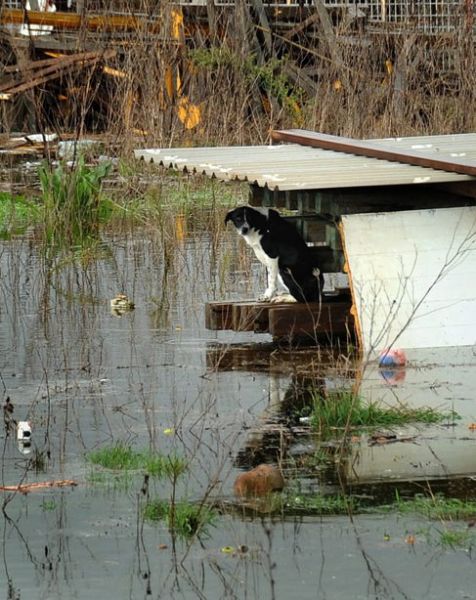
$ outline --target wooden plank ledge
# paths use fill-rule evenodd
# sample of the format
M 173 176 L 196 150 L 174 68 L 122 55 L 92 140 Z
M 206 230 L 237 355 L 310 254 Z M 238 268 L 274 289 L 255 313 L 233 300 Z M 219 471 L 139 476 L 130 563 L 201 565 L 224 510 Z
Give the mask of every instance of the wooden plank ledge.
M 275 338 L 309 338 L 316 341 L 331 341 L 337 337 L 353 337 L 353 318 L 350 312 L 351 302 L 324 302 L 322 303 L 298 304 L 291 307 L 276 304 L 269 312 L 269 333 Z
M 207 329 L 216 330 L 251 331 L 258 333 L 269 333 L 275 338 L 307 338 L 312 341 L 318 338 L 330 340 L 336 337 L 354 337 L 354 319 L 351 313 L 351 299 L 344 296 L 339 300 L 324 301 L 320 303 L 277 303 L 248 301 L 232 302 L 216 301 L 207 303 L 205 307 L 205 319 Z

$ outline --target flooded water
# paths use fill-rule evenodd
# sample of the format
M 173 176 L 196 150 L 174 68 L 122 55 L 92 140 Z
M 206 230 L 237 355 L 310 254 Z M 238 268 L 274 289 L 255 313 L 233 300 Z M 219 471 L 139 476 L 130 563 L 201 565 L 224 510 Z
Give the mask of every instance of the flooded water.
M 42 488 L 25 493 L 3 490 L 1 534 L 0 597 L 12 599 L 169 598 L 437 599 L 476 598 L 476 576 L 471 538 L 462 546 L 441 544 L 442 529 L 471 531 L 472 522 L 436 522 L 414 515 L 383 511 L 324 516 L 299 508 L 299 498 L 326 492 L 335 495 L 350 491 L 365 499 L 394 497 L 395 489 L 428 491 L 433 484 L 445 493 L 472 499 L 476 464 L 475 352 L 470 350 L 410 356 L 408 368 L 391 373 L 343 359 L 326 363 L 317 349 L 279 349 L 266 334 L 206 331 L 203 304 L 210 299 L 255 297 L 262 282 L 261 271 L 232 233 L 220 230 L 222 214 L 201 211 L 169 216 L 164 225 L 104 233 L 99 255 L 47 265 L 40 246 L 28 235 L 0 242 L 0 372 L 4 403 L 9 396 L 15 420 L 32 422 L 31 445 L 22 444 L 2 430 L 1 486 L 73 479 L 75 486 Z M 354 385 L 358 379 L 365 398 L 430 406 L 458 413 L 461 418 L 429 427 L 397 428 L 393 443 L 374 443 L 370 434 L 354 436 L 347 452 L 324 469 L 305 460 L 319 453 L 319 441 L 300 418 L 307 389 Z M 126 481 L 114 477 L 101 480 L 87 458 L 89 451 L 119 442 L 185 458 L 189 467 L 174 488 L 170 481 L 134 474 Z M 143 519 L 145 497 L 169 499 L 174 498 L 218 506 L 219 514 L 204 536 L 185 539 L 170 534 L 166 524 Z M 232 491 L 236 475 L 262 462 L 281 463 L 294 504 L 269 515 L 262 505 L 238 502 Z M 121 291 L 134 300 L 135 309 L 120 316 L 111 311 L 110 300 Z

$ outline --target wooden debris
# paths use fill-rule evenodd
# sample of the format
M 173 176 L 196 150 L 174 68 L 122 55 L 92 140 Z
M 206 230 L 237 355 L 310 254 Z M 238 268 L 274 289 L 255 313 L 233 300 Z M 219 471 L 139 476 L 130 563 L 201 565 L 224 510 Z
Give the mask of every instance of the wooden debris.
M 19 71 L 22 75 L 21 81 L 13 81 L 10 79 L 0 84 L 1 100 L 9 100 L 15 95 L 36 87 L 50 80 L 59 78 L 72 70 L 93 66 L 103 60 L 112 58 L 116 54 L 114 50 L 105 50 L 107 51 L 76 53 L 78 54 L 63 56 L 45 61 L 38 61 L 39 66 L 35 65 L 35 60 L 28 64 L 26 68 Z
M 117 30 L 121 31 L 135 31 L 146 30 L 150 32 L 160 32 L 162 25 L 159 20 L 150 20 L 142 17 L 131 15 L 124 15 L 88 14 L 69 12 L 62 12 L 58 11 L 54 12 L 28 11 L 28 20 L 30 24 L 43 25 L 47 25 L 62 29 L 77 30 L 83 28 L 98 31 L 113 31 Z M 25 19 L 24 10 L 3 8 L 0 12 L 0 22 L 8 24 L 23 24 Z
M 52 480 L 52 481 L 29 483 L 30 484 L 22 484 L 6 486 L 0 486 L 0 491 L 17 492 L 24 494 L 26 494 L 32 491 L 35 491 L 47 488 L 58 487 L 66 487 L 70 486 L 73 487 L 78 485 L 77 481 L 71 480 Z
M 308 17 L 301 21 L 293 27 L 288 31 L 284 33 L 282 37 L 288 40 L 290 40 L 296 35 L 320 19 L 320 15 L 316 12 Z

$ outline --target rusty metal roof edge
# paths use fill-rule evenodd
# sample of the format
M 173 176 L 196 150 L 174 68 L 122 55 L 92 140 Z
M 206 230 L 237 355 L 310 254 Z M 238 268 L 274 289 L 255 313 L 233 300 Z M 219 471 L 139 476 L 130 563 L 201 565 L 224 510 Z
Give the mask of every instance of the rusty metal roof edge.
M 413 150 L 401 149 L 396 149 L 389 144 L 378 143 L 372 140 L 361 140 L 325 134 L 299 129 L 291 129 L 289 130 L 272 130 L 271 135 L 273 140 L 284 142 L 288 141 L 322 149 L 331 150 L 378 159 L 398 162 L 409 165 L 429 168 L 473 176 L 476 176 L 476 162 L 472 161 L 452 160 L 437 157 Z

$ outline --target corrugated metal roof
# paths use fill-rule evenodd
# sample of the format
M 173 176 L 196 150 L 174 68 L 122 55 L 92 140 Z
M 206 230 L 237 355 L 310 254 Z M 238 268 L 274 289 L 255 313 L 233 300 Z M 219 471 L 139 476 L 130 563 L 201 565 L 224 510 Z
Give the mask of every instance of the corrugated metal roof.
M 277 144 L 268 146 L 239 146 L 192 148 L 167 148 L 136 150 L 135 157 L 174 169 L 203 174 L 223 180 L 241 180 L 274 190 L 302 190 L 413 184 L 467 181 L 476 181 L 475 177 L 438 170 L 315 148 L 294 144 Z M 390 148 L 416 150 L 429 155 L 438 154 L 439 158 L 474 160 L 476 165 L 476 134 L 377 139 L 371 142 Z

